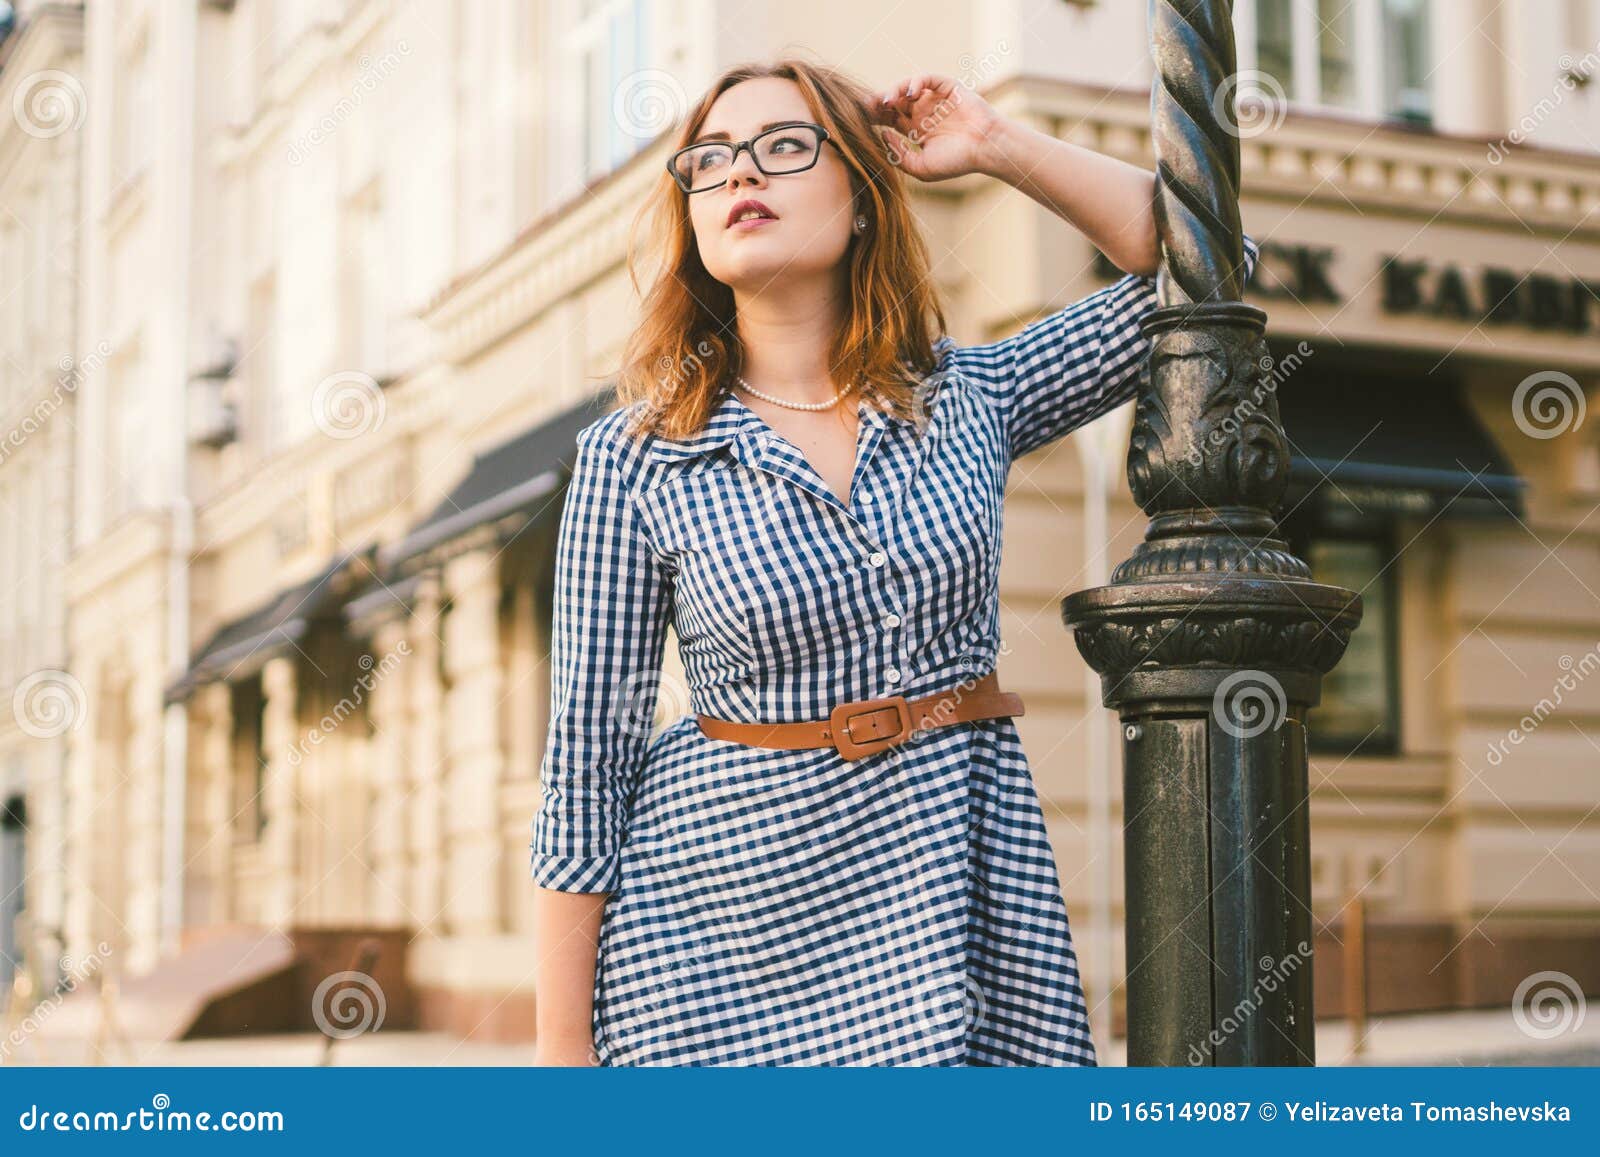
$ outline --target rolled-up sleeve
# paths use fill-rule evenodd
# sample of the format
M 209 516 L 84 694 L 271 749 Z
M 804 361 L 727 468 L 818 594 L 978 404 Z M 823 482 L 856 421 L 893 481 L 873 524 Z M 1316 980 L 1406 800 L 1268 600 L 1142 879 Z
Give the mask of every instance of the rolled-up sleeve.
M 1140 330 L 1140 320 L 1158 305 L 1155 277 L 1128 274 L 1113 283 L 1026 326 L 1014 335 L 991 343 L 964 347 L 958 353 L 1005 413 L 1012 460 L 1047 445 L 1133 397 L 1150 342 Z M 1258 243 L 1247 235 L 1243 238 L 1245 283 L 1252 278 L 1259 255 Z
M 586 893 L 615 891 L 631 793 L 646 755 L 671 605 L 671 582 L 647 542 L 615 457 L 592 425 L 581 432 L 558 533 L 552 627 L 550 720 L 541 771 L 543 800 L 533 823 L 531 875 L 536 884 L 554 890 Z

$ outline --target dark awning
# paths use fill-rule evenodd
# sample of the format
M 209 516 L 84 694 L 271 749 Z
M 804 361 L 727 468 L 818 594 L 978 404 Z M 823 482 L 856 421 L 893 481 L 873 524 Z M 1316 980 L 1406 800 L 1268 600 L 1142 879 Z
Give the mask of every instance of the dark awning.
M 612 408 L 615 401 L 614 387 L 607 386 L 581 403 L 543 423 L 476 455 L 472 466 L 460 483 L 399 543 L 381 550 L 379 557 L 386 571 L 415 566 L 431 556 L 448 554 L 453 543 L 502 520 L 509 520 L 504 534 L 519 533 L 533 523 L 558 514 L 560 505 L 552 500 L 570 476 L 575 455 L 577 434 Z
M 342 608 L 342 618 L 353 634 L 365 636 L 370 634 L 384 620 L 409 614 L 421 581 L 421 574 L 413 574 L 402 577 L 391 576 L 387 579 L 374 578 L 367 588 L 348 600 Z
M 254 674 L 273 656 L 298 645 L 316 620 L 332 618 L 349 590 L 369 579 L 375 566 L 373 546 L 329 560 L 316 574 L 287 588 L 250 611 L 221 625 L 196 652 L 186 672 L 165 690 L 167 703 L 187 698 L 199 686 L 220 680 L 230 681 Z
M 1390 375 L 1380 371 L 1312 373 L 1310 364 L 1286 375 L 1276 393 L 1292 457 L 1290 488 L 1282 509 L 1302 508 L 1299 513 L 1476 517 L 1522 517 L 1524 482 L 1468 407 L 1456 381 Z

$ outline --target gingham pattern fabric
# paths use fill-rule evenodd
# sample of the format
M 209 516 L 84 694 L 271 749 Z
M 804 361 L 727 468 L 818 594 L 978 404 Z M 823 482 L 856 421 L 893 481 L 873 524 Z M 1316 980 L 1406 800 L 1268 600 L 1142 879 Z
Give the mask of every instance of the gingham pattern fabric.
M 829 749 L 778 751 L 704 737 L 689 711 L 749 722 L 821 719 L 841 700 L 933 694 L 990 671 L 1000 653 L 998 579 L 1004 489 L 1011 462 L 1131 398 L 1147 345 L 1137 319 L 1156 305 L 1153 279 L 1129 275 L 999 341 L 964 348 L 942 335 L 926 430 L 863 405 L 851 502 L 841 504 L 794 446 L 729 392 L 701 432 L 684 440 L 628 438 L 619 409 L 583 429 L 559 531 L 550 725 L 532 841 L 532 879 L 549 889 L 611 893 L 600 925 L 593 1026 L 601 1065 L 1095 1065 L 1066 906 L 1031 773 L 1012 719 L 953 724 L 854 762 Z M 668 622 L 678 633 L 688 688 L 659 681 Z M 649 724 L 660 697 L 682 714 L 652 737 Z M 1248 272 L 1258 251 L 1247 238 Z

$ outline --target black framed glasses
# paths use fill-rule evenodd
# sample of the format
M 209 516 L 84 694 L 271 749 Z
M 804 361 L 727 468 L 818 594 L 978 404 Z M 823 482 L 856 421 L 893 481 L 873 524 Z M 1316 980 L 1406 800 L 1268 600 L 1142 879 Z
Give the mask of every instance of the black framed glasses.
M 748 150 L 757 168 L 765 175 L 784 175 L 804 171 L 814 166 L 820 157 L 822 144 L 831 138 L 826 129 L 817 124 L 797 122 L 774 127 L 747 140 L 738 142 L 710 141 L 690 145 L 674 153 L 667 161 L 667 168 L 680 188 L 686 193 L 705 191 L 723 185 L 741 150 Z

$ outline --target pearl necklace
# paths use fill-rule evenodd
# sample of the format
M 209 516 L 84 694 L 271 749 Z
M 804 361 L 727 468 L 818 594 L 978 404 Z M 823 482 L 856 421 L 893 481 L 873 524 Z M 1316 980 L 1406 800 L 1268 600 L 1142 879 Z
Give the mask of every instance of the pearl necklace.
M 804 403 L 792 401 L 767 394 L 754 388 L 739 375 L 735 375 L 736 380 L 745 391 L 772 404 L 791 409 L 806 411 L 820 411 L 833 407 L 852 388 L 848 386 L 837 392 L 831 400 L 818 403 Z

